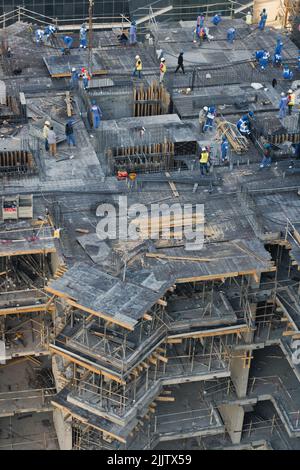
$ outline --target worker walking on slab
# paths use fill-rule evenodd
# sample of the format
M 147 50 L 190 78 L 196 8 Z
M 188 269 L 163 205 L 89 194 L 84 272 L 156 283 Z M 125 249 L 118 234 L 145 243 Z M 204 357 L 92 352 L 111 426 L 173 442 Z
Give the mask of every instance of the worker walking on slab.
M 67 140 L 67 141 L 69 148 L 71 145 L 76 146 L 74 134 L 73 121 L 71 118 L 67 121 L 65 128 L 65 133 Z
M 209 153 L 206 147 L 202 147 L 200 155 L 199 164 L 200 162 L 200 172 L 202 176 L 209 173 L 208 163 L 209 161 Z
M 136 62 L 135 63 L 135 68 L 134 68 L 132 76 L 135 77 L 137 74 L 139 78 L 141 78 L 142 68 L 143 68 L 141 59 L 139 55 L 136 55 L 135 58 Z
M 70 83 L 70 87 L 71 89 L 75 89 L 78 88 L 79 78 L 80 75 L 78 71 L 73 66 L 71 73 Z
M 267 18 L 267 13 L 265 7 L 260 14 L 260 21 L 258 26 L 261 31 L 263 31 L 264 30 Z
M 283 91 L 281 94 L 281 98 L 279 104 L 279 118 L 283 118 L 286 116 L 287 112 L 287 105 L 288 99 L 285 93 Z
M 51 125 L 49 121 L 45 121 L 43 129 L 43 134 L 45 146 L 45 150 L 48 151 L 49 151 L 49 147 L 48 136 L 49 130 Z
M 50 155 L 55 157 L 56 159 L 57 155 L 57 139 L 56 134 L 54 131 L 53 126 L 50 126 L 50 128 L 48 132 L 48 141 L 50 149 Z
M 88 88 L 90 79 L 91 79 L 89 74 L 87 70 L 84 68 L 81 69 L 81 74 L 83 82 L 83 86 L 84 90 L 87 90 Z
M 221 157 L 222 163 L 226 163 L 228 161 L 228 157 L 229 145 L 228 141 L 225 135 L 222 137 L 221 150 Z
M 290 115 L 292 115 L 292 111 L 295 104 L 295 96 L 291 88 L 290 90 L 289 88 L 288 93 L 287 99 L 288 113 Z
M 164 80 L 165 75 L 167 68 L 165 62 L 165 58 L 162 57 L 160 61 L 160 76 L 159 80 L 160 84 L 162 84 Z
M 53 25 L 49 25 L 45 28 L 44 32 L 46 39 L 47 43 L 51 37 L 54 36 L 54 35 L 57 30 L 57 28 Z
M 181 51 L 178 57 L 178 65 L 175 71 L 176 74 L 179 69 L 181 69 L 183 73 L 184 75 L 185 73 L 183 62 L 183 56 L 184 52 L 182 51 Z
M 214 120 L 216 116 L 216 110 L 214 106 L 210 106 L 208 109 L 206 116 L 206 120 L 205 124 L 203 128 L 203 132 L 206 132 L 208 129 L 212 131 L 213 129 L 214 124 Z
M 97 129 L 99 126 L 101 121 L 102 113 L 102 112 L 99 106 L 97 105 L 95 100 L 93 100 L 92 103 L 91 111 L 93 126 L 94 129 Z
M 40 28 L 36 30 L 35 35 L 36 42 L 37 44 L 41 44 L 43 42 L 44 38 L 44 31 Z
M 208 111 L 208 107 L 206 106 L 204 106 L 199 112 L 199 120 L 200 132 L 203 132 L 203 128 L 205 123 Z
M 134 21 L 132 21 L 130 27 L 129 33 L 129 37 L 130 45 L 134 45 L 137 41 L 137 29 L 136 22 Z
M 80 40 L 80 48 L 86 49 L 87 47 L 87 28 L 85 23 L 84 22 L 80 28 L 79 34 Z

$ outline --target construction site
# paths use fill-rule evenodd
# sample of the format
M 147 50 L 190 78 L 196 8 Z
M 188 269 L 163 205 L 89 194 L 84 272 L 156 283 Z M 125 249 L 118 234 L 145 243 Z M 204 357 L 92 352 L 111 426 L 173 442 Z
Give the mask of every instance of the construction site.
M 136 42 L 121 44 L 120 36 L 133 22 L 121 10 L 113 20 L 93 16 L 93 1 L 89 2 L 89 17 L 60 21 L 20 7 L 0 15 L 0 450 L 300 450 L 300 57 L 299 0 L 221 2 L 179 7 L 170 2 L 145 9 L 136 21 Z M 116 211 L 115 227 L 124 220 L 120 205 L 121 199 L 137 211 L 125 214 L 125 222 L 137 228 L 137 238 L 99 237 L 99 225 L 112 206 Z M 283 64 L 261 67 L 254 54 L 261 49 L 273 54 L 279 37 L 282 44 Z M 168 217 L 151 217 L 153 205 L 192 207 L 191 215 L 183 219 L 172 212 Z M 46 150 L 43 129 L 48 120 L 56 133 L 57 151 L 55 158 Z M 213 105 L 217 113 L 211 130 L 206 131 L 199 123 L 199 111 Z M 195 21 L 201 13 L 209 30 L 209 39 L 200 43 L 194 38 Z M 296 100 L 290 113 L 280 116 L 280 99 L 291 88 Z M 251 139 L 241 134 L 235 123 L 251 110 Z M 46 40 L 36 41 L 36 30 L 53 23 L 57 30 Z M 91 76 L 87 87 L 81 78 L 72 87 L 72 71 L 86 68 Z M 203 177 L 199 159 L 203 147 L 209 150 L 209 169 Z M 79 44 L 79 29 L 84 20 L 88 24 L 87 49 Z M 265 168 L 261 163 L 266 142 L 272 147 L 272 163 Z M 76 146 L 68 145 L 65 125 L 72 118 Z M 142 76 L 132 76 L 137 55 L 143 62 Z M 94 125 L 92 106 L 101 108 L 101 125 Z M 202 247 L 189 243 L 191 232 L 201 235 Z M 177 56 L 183 51 L 185 73 L 177 70 Z M 229 145 L 225 163 L 220 150 L 225 136 Z M 264 28 L 259 27 L 262 8 L 269 14 Z M 163 56 L 168 69 L 160 80 L 160 61 Z M 235 28 L 235 41 L 227 41 L 228 28 Z M 283 77 L 283 65 L 293 72 L 289 80 Z M 74 39 L 66 54 L 64 36 Z M 197 205 L 204 207 L 201 218 L 194 212 Z M 211 21 L 217 13 L 223 19 L 216 25 Z M 251 10 L 251 25 L 245 18 Z

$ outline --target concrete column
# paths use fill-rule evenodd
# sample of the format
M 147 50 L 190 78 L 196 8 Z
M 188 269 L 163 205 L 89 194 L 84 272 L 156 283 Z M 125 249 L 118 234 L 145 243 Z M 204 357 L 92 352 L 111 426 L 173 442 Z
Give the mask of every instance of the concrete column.
M 231 439 L 233 444 L 239 444 L 241 440 L 242 432 L 244 417 L 244 410 L 242 406 L 238 405 L 231 405 L 228 404 L 219 406 L 219 411 L 221 415 L 225 425 L 227 431 Z
M 260 19 L 260 14 L 264 7 L 266 9 L 268 17 L 267 20 L 267 26 L 270 22 L 271 24 L 275 22 L 275 19 L 278 15 L 280 4 L 280 0 L 254 0 L 253 11 L 253 23 L 258 23 Z
M 72 450 L 72 427 L 70 422 L 64 421 L 65 413 L 58 409 L 54 409 L 53 413 L 53 417 L 54 425 L 56 432 L 58 440 L 60 450 Z
M 245 397 L 247 393 L 248 381 L 250 368 L 248 368 L 249 363 L 247 362 L 252 359 L 246 360 L 243 358 L 247 355 L 251 356 L 252 351 L 246 350 L 239 350 L 233 353 L 231 359 L 231 378 L 235 388 L 238 397 L 241 398 Z

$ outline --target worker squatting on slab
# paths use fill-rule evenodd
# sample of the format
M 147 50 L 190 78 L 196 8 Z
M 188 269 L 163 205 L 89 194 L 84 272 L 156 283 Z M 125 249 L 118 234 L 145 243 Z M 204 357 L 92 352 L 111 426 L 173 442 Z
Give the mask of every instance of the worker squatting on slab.
M 138 75 L 138 78 L 141 78 L 142 71 L 143 65 L 142 66 L 142 61 L 139 55 L 136 55 L 135 58 L 135 66 L 132 75 L 132 77 L 136 77 L 134 76 Z

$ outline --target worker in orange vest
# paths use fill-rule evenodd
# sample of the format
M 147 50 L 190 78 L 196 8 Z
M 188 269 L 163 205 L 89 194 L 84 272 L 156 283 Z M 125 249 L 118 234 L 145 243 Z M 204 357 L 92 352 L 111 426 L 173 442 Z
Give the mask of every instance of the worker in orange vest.
M 160 64 L 160 83 L 163 83 L 164 78 L 167 68 L 165 62 L 165 60 L 162 56 Z

